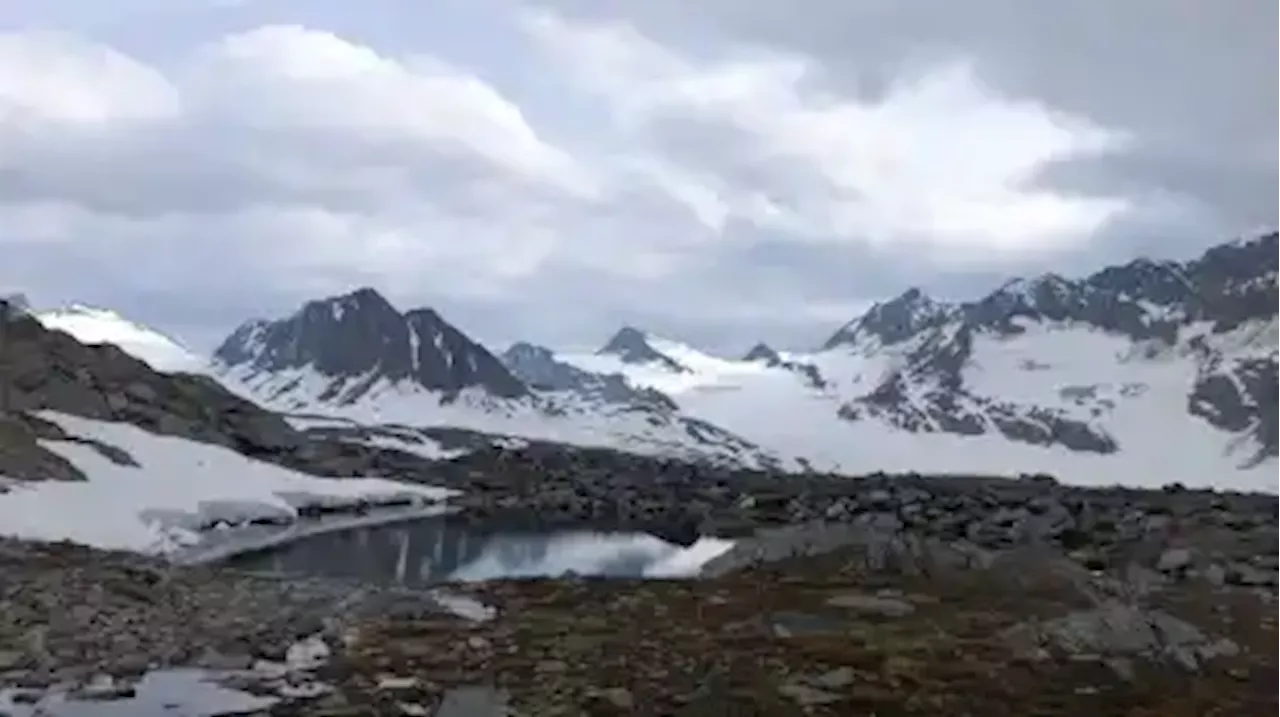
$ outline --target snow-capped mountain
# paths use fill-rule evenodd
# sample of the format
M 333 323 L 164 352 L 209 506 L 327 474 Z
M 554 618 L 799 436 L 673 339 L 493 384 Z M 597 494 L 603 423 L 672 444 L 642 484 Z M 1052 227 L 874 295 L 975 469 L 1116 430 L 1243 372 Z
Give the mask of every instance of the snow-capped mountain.
M 498 437 L 521 437 L 645 452 L 862 473 L 881 470 L 956 473 L 1052 473 L 1067 482 L 1210 485 L 1275 490 L 1277 444 L 1277 238 L 1275 233 L 1218 246 L 1189 262 L 1137 260 L 1078 278 L 1048 275 L 1010 281 L 971 301 L 943 301 L 915 288 L 875 306 L 838 329 L 819 350 L 809 353 L 778 351 L 761 342 L 739 360 L 715 357 L 685 344 L 626 326 L 595 353 L 563 354 L 523 341 L 497 357 L 427 308 L 402 313 L 370 288 L 310 303 L 288 318 L 244 323 L 205 362 L 173 340 L 107 311 L 82 307 L 36 314 L 46 326 L 65 330 L 85 342 L 112 342 L 161 370 L 207 370 L 237 393 L 282 412 L 319 414 L 365 424 L 458 427 Z
M 894 365 L 840 410 L 848 420 L 876 419 L 907 431 L 978 435 L 996 433 L 1011 441 L 1110 455 L 1126 449 L 1113 422 L 1151 390 L 1180 397 L 1180 413 L 1241 439 L 1230 451 L 1237 467 L 1250 467 L 1276 455 L 1276 239 L 1274 235 L 1214 248 L 1196 260 L 1183 263 L 1139 260 L 1074 281 L 1053 274 L 1010 282 L 977 301 L 952 304 L 935 301 L 915 290 L 877 307 L 839 331 L 825 346 L 863 356 L 894 355 Z M 1073 375 L 1073 382 L 1041 387 L 1042 395 L 1028 395 L 1018 387 L 1041 383 L 1033 377 L 1066 378 L 1061 371 L 1070 363 L 1093 365 L 1098 376 Z M 1109 381 L 1103 367 L 1114 362 L 1126 380 Z
M 532 344 L 518 344 L 501 360 L 428 308 L 401 313 L 376 291 L 366 288 L 341 296 L 309 302 L 290 317 L 274 321 L 252 320 L 237 328 L 213 353 L 212 372 L 234 391 L 277 410 L 354 419 L 363 423 L 464 428 L 506 438 L 511 436 L 679 456 L 727 460 L 753 465 L 775 463 L 773 457 L 746 441 L 703 420 L 682 415 L 669 399 L 654 390 L 631 388 L 621 376 L 602 375 L 563 364 Z
M 645 345 L 690 370 L 682 377 L 615 355 L 613 366 L 636 383 L 662 389 L 689 414 L 702 417 L 783 454 L 802 457 L 818 467 L 856 473 L 879 470 L 958 472 L 1050 472 L 1072 482 L 1233 485 L 1274 490 L 1276 466 L 1277 241 L 1275 233 L 1216 247 L 1188 262 L 1138 260 L 1074 280 L 1055 275 L 1010 281 L 972 302 L 942 302 L 915 288 L 877 305 L 839 329 L 818 352 L 802 356 L 756 346 L 741 362 L 713 358 L 669 341 L 646 337 Z M 798 382 L 786 363 L 813 367 L 823 384 Z M 565 360 L 598 370 L 607 369 L 599 356 L 564 356 Z
M 643 365 L 661 368 L 674 373 L 688 373 L 690 369 L 654 347 L 648 334 L 634 327 L 626 326 L 613 335 L 596 354 L 602 356 L 614 356 L 626 364 Z
M 416 309 L 402 314 L 374 289 L 363 288 L 342 296 L 308 302 L 290 318 L 278 321 L 252 320 L 239 327 L 213 352 L 214 364 L 232 370 L 239 378 L 251 381 L 259 376 L 284 375 L 307 369 L 330 379 L 321 395 L 300 397 L 340 405 L 354 403 L 383 382 L 409 384 L 450 397 L 470 388 L 496 398 L 515 398 L 527 394 L 527 389 L 495 356 L 442 319 L 432 309 Z
M 811 388 L 822 389 L 827 385 L 818 369 L 814 364 L 792 359 L 786 359 L 777 351 L 765 343 L 761 342 L 754 345 L 744 356 L 742 360 L 748 362 L 761 362 L 770 367 L 782 368 L 797 373 Z
M 517 342 L 501 355 L 504 364 L 521 380 L 534 389 L 561 392 L 574 392 L 607 404 L 652 408 L 659 411 L 675 411 L 679 408 L 668 396 L 653 388 L 632 386 L 622 373 L 599 373 L 588 371 L 557 359 L 551 349 L 526 342 Z

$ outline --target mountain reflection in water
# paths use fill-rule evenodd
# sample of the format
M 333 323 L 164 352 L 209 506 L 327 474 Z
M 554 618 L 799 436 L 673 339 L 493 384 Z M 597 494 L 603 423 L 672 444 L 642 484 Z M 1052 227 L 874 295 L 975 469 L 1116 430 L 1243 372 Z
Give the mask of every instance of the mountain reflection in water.
M 233 557 L 226 562 L 236 568 L 352 578 L 374 583 L 416 586 L 451 580 L 483 580 L 507 577 L 556 576 L 571 572 L 582 575 L 665 578 L 693 577 L 704 563 L 730 548 L 732 541 L 704 537 L 687 548 L 669 543 L 649 534 L 577 530 L 515 531 L 468 525 L 439 517 L 398 524 L 354 529 L 305 537 L 286 545 Z

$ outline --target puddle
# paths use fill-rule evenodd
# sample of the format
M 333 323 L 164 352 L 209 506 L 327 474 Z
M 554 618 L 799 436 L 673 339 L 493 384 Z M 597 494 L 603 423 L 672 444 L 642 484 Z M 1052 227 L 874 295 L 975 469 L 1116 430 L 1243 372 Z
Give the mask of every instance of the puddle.
M 72 699 L 66 692 L 54 691 L 45 692 L 35 703 L 23 703 L 22 694 L 32 694 L 26 690 L 0 689 L 0 714 L 16 717 L 213 717 L 217 715 L 244 713 L 265 709 L 277 702 L 277 698 L 256 696 L 220 685 L 213 681 L 218 674 L 205 670 L 193 669 L 173 669 L 148 673 L 134 685 L 135 693 L 132 697 L 117 699 Z

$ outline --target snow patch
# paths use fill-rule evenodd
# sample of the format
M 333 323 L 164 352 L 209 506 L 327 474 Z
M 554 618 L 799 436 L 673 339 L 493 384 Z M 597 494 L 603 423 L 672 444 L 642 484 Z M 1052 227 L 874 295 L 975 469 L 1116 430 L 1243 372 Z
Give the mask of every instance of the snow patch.
M 256 518 L 296 516 L 299 508 L 312 504 L 408 501 L 423 503 L 441 500 L 455 492 L 447 489 L 403 483 L 380 478 L 319 478 L 248 458 L 223 447 L 154 434 L 133 426 L 44 411 L 38 415 L 59 425 L 69 434 L 125 449 L 141 467 L 118 466 L 87 445 L 71 442 L 41 440 L 42 447 L 65 458 L 90 478 L 83 482 L 10 482 L 8 491 L 0 495 L 0 532 L 17 537 L 42 540 L 70 540 L 102 548 L 167 553 L 199 541 L 201 528 L 220 521 L 230 525 Z
M 201 372 L 207 363 L 175 340 L 156 331 L 136 324 L 109 310 L 75 304 L 67 308 L 34 313 L 35 318 L 48 329 L 63 331 L 85 344 L 113 344 L 160 372 Z

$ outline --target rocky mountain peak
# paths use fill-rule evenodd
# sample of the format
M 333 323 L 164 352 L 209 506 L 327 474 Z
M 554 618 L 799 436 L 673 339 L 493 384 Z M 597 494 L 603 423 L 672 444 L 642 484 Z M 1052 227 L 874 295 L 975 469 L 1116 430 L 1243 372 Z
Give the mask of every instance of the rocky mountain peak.
M 275 372 L 308 368 L 345 386 L 344 400 L 352 400 L 380 380 L 394 382 L 410 381 L 425 388 L 450 394 L 471 387 L 481 388 L 492 395 L 509 398 L 523 395 L 527 390 L 492 354 L 447 322 L 433 309 L 415 309 L 403 314 L 374 289 L 362 288 L 347 294 L 308 302 L 289 318 L 274 321 L 254 320 L 241 325 L 214 352 L 215 361 L 223 370 L 246 369 L 256 372 Z M 359 382 L 352 393 L 351 382 Z
M 549 348 L 526 342 L 517 342 L 502 353 L 502 360 L 515 376 L 533 388 L 550 391 L 570 391 L 586 398 L 612 404 L 674 412 L 678 408 L 668 396 L 652 389 L 634 387 L 619 373 L 608 374 L 589 371 L 558 359 Z
M 743 357 L 742 361 L 757 361 L 772 362 L 781 361 L 781 357 L 776 350 L 761 341 L 752 347 Z
M 899 343 L 923 330 L 940 325 L 954 316 L 957 307 L 949 303 L 936 300 L 917 287 L 912 287 L 893 299 L 873 305 L 867 312 L 851 321 L 835 333 L 823 346 L 824 350 L 842 346 L 854 346 L 867 339 L 873 339 L 882 345 Z
M 625 363 L 636 364 L 655 364 L 674 372 L 685 372 L 689 370 L 673 359 L 657 350 L 650 344 L 648 335 L 639 329 L 629 326 L 624 326 L 596 353 L 600 355 L 610 355 L 615 356 Z

